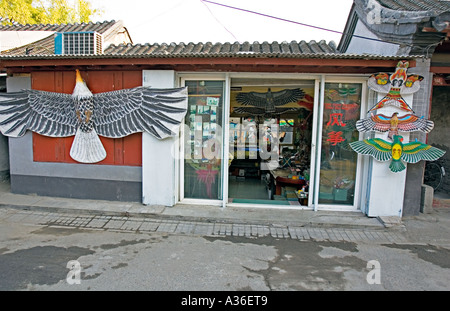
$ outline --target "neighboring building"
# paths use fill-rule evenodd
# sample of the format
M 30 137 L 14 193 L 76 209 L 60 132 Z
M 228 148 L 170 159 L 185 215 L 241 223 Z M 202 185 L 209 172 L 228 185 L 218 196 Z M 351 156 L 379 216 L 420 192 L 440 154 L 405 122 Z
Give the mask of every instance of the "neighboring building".
M 121 21 L 114 21 L 109 21 L 93 23 L 69 24 L 54 25 L 50 24 L 15 25 L 0 25 L 0 51 L 1 55 L 42 55 L 65 54 L 77 54 L 102 53 L 105 48 L 112 44 L 125 44 L 132 43 L 131 37 Z M 76 40 L 82 35 L 86 35 L 91 34 L 95 39 L 90 43 L 95 45 L 96 49 L 85 53 L 70 50 L 68 45 L 69 39 Z M 55 40 L 61 39 L 66 34 L 66 50 L 63 49 L 63 43 L 55 45 Z
M 179 203 L 208 205 L 212 208 L 229 205 L 240 206 L 346 211 L 361 211 L 369 216 L 402 215 L 405 188 L 406 172 L 392 173 L 386 168 L 384 178 L 374 179 L 370 158 L 356 154 L 347 144 L 364 136 L 355 129 L 356 121 L 366 116 L 366 111 L 376 103 L 376 94 L 367 87 L 367 79 L 372 73 L 393 71 L 399 60 L 409 60 L 411 71 L 422 66 L 423 59 L 408 55 L 344 54 L 338 51 L 334 43 L 294 41 L 290 42 L 217 43 L 123 44 L 106 46 L 100 54 L 29 54 L 25 48 L 22 54 L 0 55 L 0 67 L 8 73 L 8 92 L 20 90 L 24 86 L 38 90 L 72 93 L 75 82 L 75 70 L 79 69 L 93 94 L 143 85 L 157 88 L 188 87 L 188 111 L 179 137 L 159 141 L 147 133 L 140 133 L 118 139 L 101 138 L 108 157 L 98 164 L 79 164 L 70 158 L 69 151 L 73 138 L 48 138 L 29 132 L 23 137 L 9 139 L 11 192 L 67 197 L 141 202 L 145 204 L 172 206 Z M 284 94 L 301 94 L 299 98 L 290 97 L 274 110 L 261 103 L 261 98 L 269 102 L 270 92 L 280 98 Z M 259 98 L 258 103 L 252 104 L 251 98 Z M 298 198 L 294 193 L 303 189 Z M 408 102 L 414 105 L 412 95 Z
M 449 121 L 448 107 L 450 91 L 450 2 L 435 0 L 407 0 L 403 1 L 383 0 L 354 0 L 344 32 L 338 47 L 339 52 L 350 54 L 407 55 L 417 58 L 416 67 L 411 69 L 407 72 L 419 74 L 425 77 L 420 91 L 414 95 L 414 109 L 417 115 L 424 116 L 435 122 L 435 127 L 428 135 L 421 133 L 413 133 L 410 138 L 431 144 L 447 151 L 443 159 L 448 173 L 450 170 L 450 139 L 447 133 Z M 423 179 L 425 163 L 422 161 L 416 164 L 409 164 L 408 169 L 405 193 L 404 214 L 414 215 L 419 213 L 421 201 L 421 187 Z M 450 193 L 450 179 L 447 173 L 440 191 Z

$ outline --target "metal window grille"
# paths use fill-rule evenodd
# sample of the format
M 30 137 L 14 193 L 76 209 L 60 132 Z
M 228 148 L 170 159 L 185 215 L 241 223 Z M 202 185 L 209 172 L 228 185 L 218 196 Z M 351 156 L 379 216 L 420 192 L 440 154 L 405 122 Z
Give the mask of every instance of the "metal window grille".
M 55 54 L 68 54 L 75 55 L 86 54 L 90 55 L 95 54 L 103 54 L 102 39 L 102 35 L 96 32 L 66 32 L 57 34 L 57 38 L 55 41 Z

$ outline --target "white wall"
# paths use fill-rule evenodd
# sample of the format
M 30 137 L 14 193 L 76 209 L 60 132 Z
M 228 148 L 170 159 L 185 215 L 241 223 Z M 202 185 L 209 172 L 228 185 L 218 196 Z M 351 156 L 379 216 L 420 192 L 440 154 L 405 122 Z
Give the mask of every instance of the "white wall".
M 172 137 L 160 140 L 148 133 L 144 132 L 142 138 L 142 164 L 143 194 L 142 203 L 148 205 L 156 205 L 173 206 L 177 201 L 176 172 L 177 168 L 176 164 L 176 160 L 173 155 L 173 151 L 178 143 L 177 139 Z M 175 87 L 175 72 L 170 70 L 143 70 L 143 85 L 155 88 L 171 88 Z
M 388 216 L 402 216 L 407 168 L 400 172 L 394 173 L 389 169 L 390 161 L 382 162 L 373 159 L 373 164 L 370 168 L 369 176 L 371 176 L 370 192 L 368 204 L 368 210 L 367 214 L 369 217 Z M 407 112 L 391 106 L 387 106 L 377 110 L 377 113 L 381 113 L 387 116 L 391 116 L 393 112 L 399 112 L 399 116 L 407 114 Z M 380 138 L 389 142 L 393 142 L 387 138 L 388 132 L 385 133 L 376 133 L 374 138 Z M 403 132 L 398 133 L 404 138 L 403 143 L 409 143 L 409 133 Z M 403 96 L 407 103 L 412 107 L 413 95 Z M 385 94 L 378 94 L 378 100 L 381 100 Z M 408 166 L 405 162 L 406 167 Z
M 363 54 L 365 53 L 370 54 L 385 55 L 389 56 L 396 55 L 399 49 L 398 45 L 389 43 L 385 43 L 377 41 L 364 39 L 363 38 L 353 37 L 347 49 L 346 53 L 351 54 Z M 359 19 L 355 28 L 354 35 L 355 35 L 367 38 L 380 39 L 372 33 Z

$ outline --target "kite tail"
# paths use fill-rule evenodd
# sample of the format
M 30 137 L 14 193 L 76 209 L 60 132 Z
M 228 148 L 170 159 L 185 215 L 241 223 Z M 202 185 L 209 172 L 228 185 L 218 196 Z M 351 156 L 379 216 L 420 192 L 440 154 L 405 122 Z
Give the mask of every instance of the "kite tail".
M 391 161 L 390 165 L 389 167 L 391 171 L 396 173 L 397 172 L 403 171 L 407 167 L 402 163 L 403 162 L 399 160 L 397 161 Z
M 89 132 L 84 132 L 78 127 L 70 152 L 70 156 L 75 160 L 82 163 L 94 163 L 99 162 L 106 158 L 106 152 L 101 142 L 99 137 L 94 129 Z
M 389 95 L 387 95 L 371 108 L 368 112 L 370 112 L 375 110 L 380 109 L 386 106 L 393 106 L 401 109 L 407 111 L 414 113 L 413 109 L 410 107 L 402 97 L 393 97 Z

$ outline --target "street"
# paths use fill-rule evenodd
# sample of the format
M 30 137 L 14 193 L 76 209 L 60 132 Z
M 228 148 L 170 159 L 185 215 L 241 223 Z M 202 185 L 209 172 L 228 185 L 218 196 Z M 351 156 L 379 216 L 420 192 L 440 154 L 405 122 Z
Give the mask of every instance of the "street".
M 185 303 L 198 303 L 194 291 L 355 291 L 407 291 L 411 290 L 428 291 L 449 290 L 450 268 L 448 235 L 444 232 L 425 235 L 430 225 L 438 231 L 448 225 L 449 211 L 440 212 L 445 218 L 412 219 L 409 232 L 386 230 L 365 230 L 342 228 L 303 228 L 309 237 L 290 234 L 283 237 L 268 233 L 245 235 L 222 234 L 213 227 L 227 224 L 196 224 L 213 226 L 211 231 L 203 234 L 193 229 L 188 232 L 177 228 L 187 228 L 191 223 L 181 221 L 175 222 L 160 220 L 145 219 L 91 215 L 75 215 L 66 213 L 38 212 L 9 208 L 1 208 L 0 216 L 0 291 L 185 291 L 192 294 Z M 113 227 L 114 222 L 122 224 Z

